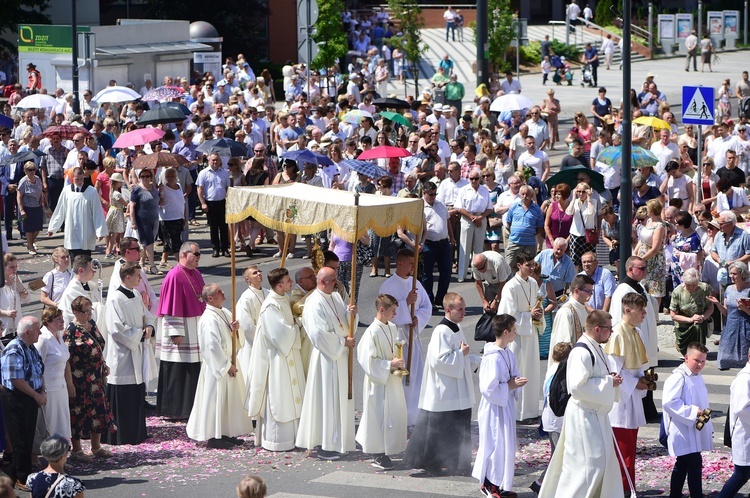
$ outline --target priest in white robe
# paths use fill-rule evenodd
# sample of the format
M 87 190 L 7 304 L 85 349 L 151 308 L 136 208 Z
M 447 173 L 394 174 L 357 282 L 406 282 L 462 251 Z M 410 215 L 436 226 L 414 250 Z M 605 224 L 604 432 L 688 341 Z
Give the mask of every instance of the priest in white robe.
M 284 267 L 269 271 L 268 280 L 271 290 L 260 308 L 251 359 L 249 363 L 252 368 L 247 393 L 248 416 L 256 419 L 256 445 L 272 451 L 286 451 L 294 449 L 303 403 L 305 388 L 305 378 L 302 365 L 300 334 L 293 316 L 288 295 L 293 284 L 288 272 Z
M 730 389 L 730 401 L 729 406 L 730 410 L 729 419 L 730 434 L 732 442 L 732 462 L 734 466 L 734 472 L 731 478 L 726 482 L 721 491 L 720 496 L 735 496 L 750 478 L 750 351 L 748 357 L 748 363 L 740 371 L 732 382 Z
M 244 344 L 242 348 L 238 353 L 238 359 L 245 377 L 246 386 L 250 384 L 251 366 L 250 361 L 257 323 L 261 307 L 269 292 L 262 288 L 262 272 L 257 265 L 249 265 L 243 272 L 243 277 L 248 285 L 248 287 L 241 295 L 236 306 L 236 317 L 240 325 L 240 331 L 244 338 Z
M 508 314 L 516 318 L 516 327 L 517 333 L 514 342 L 509 346 L 516 359 L 518 370 L 529 382 L 519 391 L 519 398 L 516 404 L 516 421 L 522 421 L 536 418 L 540 416 L 541 384 L 541 372 L 538 334 L 543 331 L 543 325 L 534 325 L 531 320 L 542 320 L 542 307 L 537 307 L 539 288 L 532 275 L 535 262 L 532 255 L 525 251 L 520 251 L 517 256 L 517 273 L 503 287 L 500 303 L 498 307 L 498 314 Z
M 379 294 L 388 294 L 396 298 L 399 305 L 395 316 L 392 321 L 398 328 L 401 335 L 408 340 L 404 351 L 405 359 L 409 357 L 408 339 L 411 325 L 414 324 L 412 347 L 411 364 L 405 367 L 410 372 L 409 385 L 404 385 L 408 416 L 407 425 L 415 426 L 419 410 L 420 393 L 424 366 L 424 355 L 420 339 L 420 335 L 428 323 L 432 315 L 432 306 L 428 295 L 421 283 L 417 280 L 415 289 L 413 291 L 414 253 L 407 249 L 402 249 L 397 253 L 395 273 L 380 286 Z M 414 315 L 411 314 L 411 306 L 414 302 Z
M 95 273 L 92 267 L 92 260 L 90 256 L 78 255 L 72 262 L 72 270 L 74 275 L 68 284 L 62 295 L 58 304 L 58 308 L 63 312 L 63 316 L 65 323 L 65 329 L 74 319 L 71 304 L 75 298 L 82 296 L 88 298 L 92 303 L 92 318 L 95 322 L 106 339 L 106 330 L 104 305 L 101 300 L 101 291 L 94 279 Z
M 588 316 L 585 327 L 586 331 L 571 351 L 567 361 L 567 387 L 571 397 L 568 402 L 560 438 L 547 470 L 538 497 L 543 498 L 575 497 L 580 498 L 623 498 L 620 469 L 615 450 L 613 435 L 608 416 L 613 404 L 617 399 L 617 389 L 622 382 L 620 375 L 610 374 L 606 357 L 600 345 L 607 342 L 612 330 L 612 322 L 609 313 L 597 309 Z
M 348 398 L 348 356 L 355 344 L 354 338 L 348 335 L 350 317 L 357 323 L 356 306 L 346 306 L 338 293 L 334 292 L 336 281 L 336 273 L 332 268 L 323 267 L 317 274 L 317 289 L 307 298 L 302 316 L 306 331 L 313 345 L 296 446 L 309 449 L 319 447 L 318 457 L 325 460 L 340 460 L 340 454 L 355 450 L 354 400 Z
M 550 350 L 552 350 L 557 343 L 564 342 L 574 344 L 579 340 L 585 329 L 585 324 L 589 311 L 586 304 L 592 295 L 595 283 L 593 279 L 585 275 L 578 275 L 573 278 L 571 285 L 570 298 L 560 308 L 556 314 L 554 320 L 550 340 Z M 548 369 L 555 363 L 550 353 L 548 360 Z
M 223 290 L 216 284 L 208 284 L 202 288 L 201 296 L 207 307 L 198 322 L 198 341 L 201 353 L 201 366 L 195 398 L 186 429 L 189 438 L 199 441 L 207 441 L 208 448 L 225 449 L 244 444 L 243 440 L 236 437 L 252 432 L 252 422 L 244 408 L 245 384 L 240 365 L 232 363 L 233 335 L 236 335 L 237 349 L 242 345 L 243 337 L 239 332 L 239 322 L 232 320 L 231 312 L 222 306 L 226 299 Z
M 314 270 L 309 267 L 302 267 L 295 272 L 295 284 L 291 293 L 290 298 L 293 313 L 298 326 L 300 330 L 301 344 L 301 352 L 304 372 L 306 378 L 309 370 L 309 363 L 312 352 L 312 344 L 305 330 L 301 317 L 305 302 L 307 298 L 316 288 L 316 278 Z
M 93 186 L 83 185 L 84 179 L 83 168 L 75 167 L 72 174 L 73 182 L 70 186 L 63 188 L 54 212 L 49 222 L 47 235 L 51 236 L 65 224 L 64 239 L 63 246 L 71 252 L 71 258 L 78 254 L 85 254 L 90 256 L 96 246 L 97 240 L 101 240 L 109 233 L 105 222 L 105 218 L 98 192 Z

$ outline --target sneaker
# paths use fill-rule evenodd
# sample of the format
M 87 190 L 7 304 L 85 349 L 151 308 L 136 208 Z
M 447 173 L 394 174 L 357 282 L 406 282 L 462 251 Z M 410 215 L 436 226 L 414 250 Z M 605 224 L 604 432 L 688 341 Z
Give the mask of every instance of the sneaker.
M 541 487 L 541 484 L 536 480 L 534 481 L 533 481 L 529 487 L 531 490 L 533 492 L 538 495 Z
M 372 467 L 378 468 L 384 470 L 393 470 L 394 466 L 390 458 L 386 455 L 380 455 L 375 458 L 371 464 Z
M 236 446 L 228 441 L 225 441 L 221 439 L 212 438 L 207 441 L 207 448 L 214 449 L 220 449 L 227 450 L 232 448 Z
M 275 258 L 280 258 L 281 256 L 281 252 L 279 252 L 281 251 L 277 252 L 272 256 Z
M 336 452 L 323 450 L 324 449 L 320 449 L 317 453 L 318 458 L 322 460 L 333 461 L 340 460 L 340 454 Z
M 483 486 L 485 485 L 481 486 L 480 490 L 483 494 L 489 498 L 501 498 L 500 490 L 495 486 L 494 485 L 488 486 Z
M 292 253 L 288 253 L 287 255 L 287 259 L 291 259 L 295 258 L 295 255 Z

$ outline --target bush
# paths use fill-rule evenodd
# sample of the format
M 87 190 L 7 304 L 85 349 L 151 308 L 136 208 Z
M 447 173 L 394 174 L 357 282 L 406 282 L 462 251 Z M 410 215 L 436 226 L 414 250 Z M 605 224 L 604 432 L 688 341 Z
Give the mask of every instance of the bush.
M 520 62 L 523 64 L 541 64 L 541 45 L 539 41 L 534 41 L 530 42 L 528 46 L 522 46 L 520 50 Z
M 554 53 L 559 56 L 565 56 L 569 60 L 576 61 L 580 61 L 582 54 L 582 50 L 575 46 L 569 46 L 564 43 L 557 40 L 556 38 L 551 41 L 551 47 Z
M 611 10 L 612 4 L 612 0 L 599 0 L 596 7 L 595 16 L 595 23 L 600 26 L 604 26 L 612 24 L 613 19 L 613 15 Z

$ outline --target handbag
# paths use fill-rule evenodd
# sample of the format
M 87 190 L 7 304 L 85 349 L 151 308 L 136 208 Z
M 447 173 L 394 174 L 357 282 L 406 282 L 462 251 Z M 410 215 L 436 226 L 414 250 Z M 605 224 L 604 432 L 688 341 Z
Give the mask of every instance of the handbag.
M 495 335 L 492 329 L 492 320 L 495 315 L 491 313 L 484 313 L 477 322 L 475 329 L 474 340 L 478 342 L 493 342 L 496 340 Z
M 580 210 L 578 213 L 585 231 L 585 243 L 592 245 L 597 245 L 599 242 L 599 234 L 596 228 L 589 229 L 585 227 L 585 223 L 582 214 Z
M 493 230 L 502 227 L 502 217 L 493 216 L 487 218 L 488 225 L 488 229 Z

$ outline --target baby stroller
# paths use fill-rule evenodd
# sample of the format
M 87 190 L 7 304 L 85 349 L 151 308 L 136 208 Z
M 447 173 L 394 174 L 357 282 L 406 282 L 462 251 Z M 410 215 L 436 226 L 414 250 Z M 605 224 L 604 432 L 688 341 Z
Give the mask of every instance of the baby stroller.
M 581 74 L 582 77 L 581 86 L 589 85 L 589 86 L 593 85 L 593 74 L 592 69 L 590 64 L 585 64 L 582 69 Z
M 552 81 L 558 85 L 562 85 L 562 81 L 567 81 L 568 86 L 572 86 L 573 74 L 571 69 L 564 56 L 553 56 L 551 59 L 551 64 L 555 69 Z

